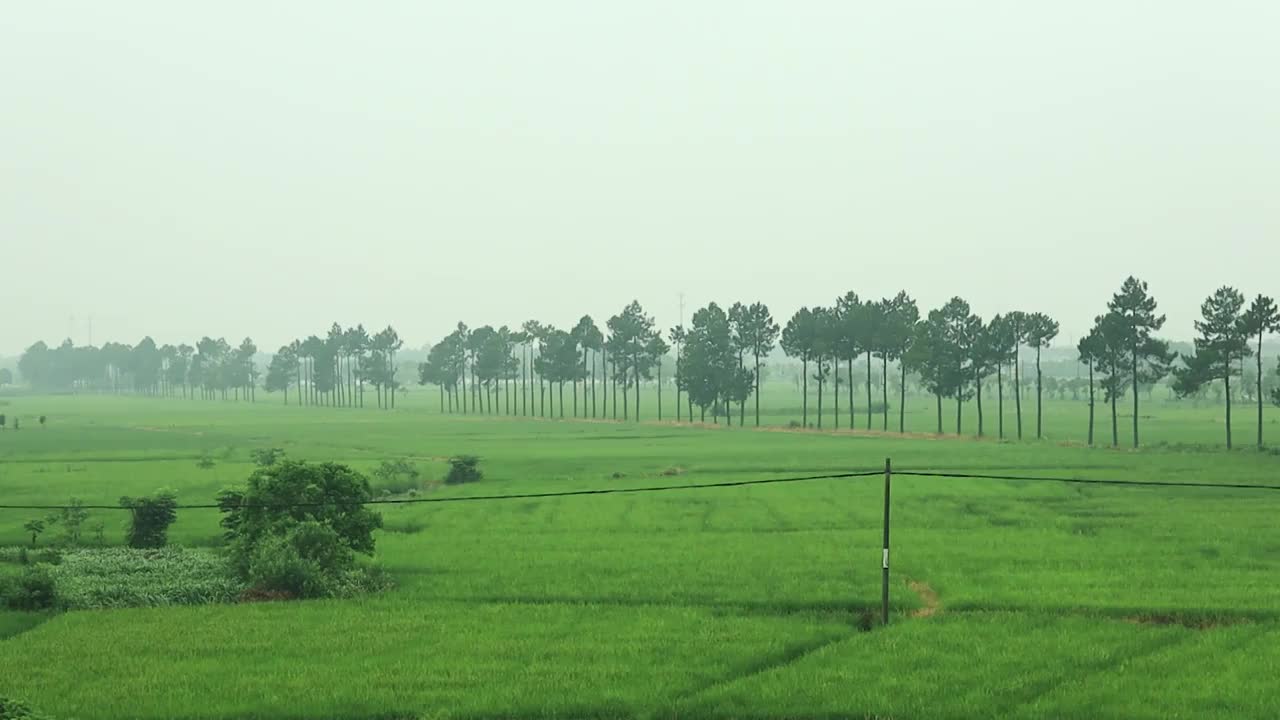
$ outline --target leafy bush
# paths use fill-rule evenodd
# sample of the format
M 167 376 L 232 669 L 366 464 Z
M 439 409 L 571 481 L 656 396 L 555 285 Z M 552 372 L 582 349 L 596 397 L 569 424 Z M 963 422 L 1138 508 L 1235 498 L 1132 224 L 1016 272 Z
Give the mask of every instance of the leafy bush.
M 210 456 L 204 455 L 196 463 L 197 467 L 201 469 L 212 469 L 216 463 Z
M 261 449 L 255 449 L 250 452 L 251 460 L 256 464 L 263 467 L 269 467 L 275 464 L 284 458 L 285 454 L 284 450 L 280 448 L 265 448 Z
M 126 544 L 132 548 L 160 548 L 167 544 L 167 529 L 176 519 L 176 495 L 171 490 L 161 490 L 153 497 L 130 498 L 126 496 L 120 498 L 120 505 L 131 510 L 130 522 L 126 532 Z
M 255 551 L 249 566 L 250 595 L 255 598 L 291 598 L 346 597 L 383 588 L 390 584 L 378 566 L 362 567 L 357 565 L 354 553 L 342 544 L 333 529 L 311 520 L 294 526 L 283 534 L 269 537 Z
M 83 508 L 83 502 L 79 499 L 74 497 L 69 500 L 68 504 L 55 513 L 48 515 L 44 521 L 44 527 L 48 529 L 55 525 L 61 525 L 62 533 L 58 539 L 62 545 L 71 546 L 79 545 L 84 524 L 88 517 L 88 511 Z
M 212 551 L 180 548 L 146 549 L 111 548 L 73 551 L 64 554 L 61 564 L 47 569 L 57 588 L 59 604 L 67 609 L 83 609 L 185 605 L 233 602 L 244 589 L 244 584 L 233 573 L 227 560 Z
M 419 485 L 421 474 L 416 465 L 407 460 L 401 459 L 393 461 L 384 461 L 373 471 L 373 475 L 380 481 L 378 486 L 393 493 L 401 493 L 416 489 Z
M 383 525 L 381 516 L 364 506 L 373 496 L 367 479 L 347 466 L 334 463 L 311 464 L 294 461 L 287 461 L 254 471 L 245 490 L 225 490 L 218 496 L 233 566 L 239 577 L 249 582 L 256 590 L 289 592 L 301 597 L 333 595 L 354 567 L 354 553 L 372 554 L 374 547 L 373 531 Z
M 311 520 L 289 528 L 284 534 L 267 537 L 255 550 L 250 562 L 248 576 L 249 583 L 255 591 L 286 593 L 295 597 L 326 597 L 335 593 L 338 577 L 354 568 L 354 554 L 340 542 L 336 532 L 330 527 Z
M 52 720 L 49 716 L 35 712 L 27 705 L 19 701 L 2 696 L 0 696 L 0 720 Z
M 0 562 L 23 564 L 36 563 L 42 563 L 55 564 L 60 561 L 60 551 L 54 548 L 43 548 L 31 550 L 24 546 L 5 546 L 0 548 Z
M 23 524 L 23 530 L 31 535 L 31 546 L 35 548 L 38 537 L 45 529 L 45 521 L 38 519 L 32 519 Z
M 6 580 L 0 591 L 5 606 L 14 610 L 40 610 L 54 607 L 58 601 L 56 585 L 48 567 L 41 565 L 28 567 L 23 573 Z
M 462 455 L 449 458 L 450 469 L 444 480 L 445 484 L 454 485 L 480 481 L 484 476 L 478 468 L 480 460 L 477 456 Z

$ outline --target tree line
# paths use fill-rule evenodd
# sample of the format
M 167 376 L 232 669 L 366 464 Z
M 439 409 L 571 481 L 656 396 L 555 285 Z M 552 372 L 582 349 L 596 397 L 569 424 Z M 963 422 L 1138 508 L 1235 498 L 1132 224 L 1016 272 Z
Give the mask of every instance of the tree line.
M 898 372 L 897 432 L 905 432 L 905 402 L 908 375 L 935 399 L 937 433 L 944 433 L 944 404 L 954 402 L 954 432 L 962 434 L 965 402 L 975 404 L 978 437 L 988 435 L 986 387 L 995 379 L 996 437 L 1006 438 L 1005 381 L 1021 390 L 1024 351 L 1034 354 L 1034 437 L 1044 437 L 1042 352 L 1059 336 L 1059 323 L 1045 313 L 1011 310 L 984 320 L 959 296 L 924 314 L 905 290 L 890 298 L 864 300 L 851 290 L 825 306 L 801 307 L 780 327 L 764 303 L 709 304 L 694 313 L 688 326 L 676 325 L 664 333 L 636 300 L 600 325 L 588 314 L 567 330 L 530 319 L 517 328 L 457 324 L 418 365 L 418 384 L 436 386 L 442 413 L 641 420 L 640 388 L 648 382 L 656 386 L 657 419 L 706 420 L 746 425 L 749 402 L 756 426 L 760 424 L 760 388 L 764 359 L 777 348 L 801 364 L 801 427 L 810 427 L 810 382 L 816 386 L 816 427 L 822 428 L 828 399 L 834 426 L 873 428 L 876 414 L 883 432 L 890 424 L 889 367 Z M 1245 358 L 1256 357 L 1257 445 L 1263 444 L 1263 338 L 1280 330 L 1280 314 L 1273 299 L 1259 295 L 1248 305 L 1240 291 L 1224 286 L 1203 302 L 1192 354 L 1177 354 L 1157 334 L 1166 322 L 1145 282 L 1129 276 L 1075 348 L 1087 372 L 1088 443 L 1095 444 L 1098 398 L 1110 409 L 1110 445 L 1120 445 L 1119 402 L 1128 394 L 1132 401 L 1132 445 L 1140 443 L 1140 390 L 1167 379 L 1179 397 L 1194 396 L 1220 380 L 1226 388 L 1226 441 L 1232 447 L 1231 379 L 1241 375 Z M 157 346 L 149 337 L 132 347 L 111 342 L 101 348 L 33 344 L 18 362 L 23 377 L 35 388 L 66 388 L 80 384 L 157 395 L 256 399 L 255 345 L 247 337 L 239 347 L 205 337 L 194 346 Z M 366 386 L 372 387 L 378 407 L 393 408 L 398 389 L 396 354 L 403 344 L 393 327 L 371 335 L 361 325 L 345 329 L 335 323 L 324 337 L 313 335 L 281 347 L 271 358 L 260 386 L 298 404 L 363 407 Z M 1023 392 L 1014 391 L 1013 435 L 1024 437 Z M 863 405 L 855 405 L 854 365 L 866 379 Z M 663 380 L 663 360 L 674 351 L 675 377 Z M 663 390 L 673 385 L 674 405 L 664 406 Z M 881 395 L 875 399 L 871 380 L 878 374 Z M 1280 404 L 1280 388 L 1270 398 Z
M 270 392 L 281 391 L 287 405 L 292 391 L 296 404 L 363 407 L 365 386 L 373 386 L 379 407 L 393 407 L 397 387 L 396 352 L 404 345 L 392 326 L 371 335 L 360 325 L 345 330 L 335 322 L 324 337 L 312 335 L 280 347 L 269 362 L 264 378 L 255 361 L 259 349 L 249 337 L 234 347 L 223 338 L 202 337 L 196 344 L 159 345 L 149 336 L 132 346 L 111 341 L 100 347 L 73 345 L 70 339 L 53 348 L 40 341 L 27 348 L 18 361 L 19 373 L 32 388 L 44 391 L 90 390 L 184 398 L 256 401 L 258 387 Z

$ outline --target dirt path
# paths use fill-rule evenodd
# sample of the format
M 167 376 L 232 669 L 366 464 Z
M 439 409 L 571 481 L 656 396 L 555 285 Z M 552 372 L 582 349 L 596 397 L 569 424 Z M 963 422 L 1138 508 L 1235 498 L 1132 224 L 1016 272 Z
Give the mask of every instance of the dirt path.
M 913 580 L 908 580 L 908 587 L 919 596 L 924 606 L 912 612 L 911 616 L 915 618 L 925 618 L 933 616 L 940 611 L 940 601 L 937 592 L 926 583 Z

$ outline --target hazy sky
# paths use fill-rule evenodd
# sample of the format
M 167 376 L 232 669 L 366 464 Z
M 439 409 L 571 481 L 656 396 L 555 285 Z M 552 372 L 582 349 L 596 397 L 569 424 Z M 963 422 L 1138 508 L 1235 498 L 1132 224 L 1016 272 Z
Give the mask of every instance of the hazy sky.
M 532 317 L 568 326 L 585 311 L 602 320 L 636 297 L 666 326 L 677 321 L 680 291 L 690 311 L 708 301 L 765 300 L 783 322 L 799 305 L 825 304 L 848 289 L 876 297 L 906 288 L 927 308 L 961 294 L 984 316 L 1015 307 L 1046 311 L 1062 320 L 1064 342 L 1078 336 L 1128 273 L 1147 279 L 1169 317 L 1166 335 L 1189 338 L 1200 300 L 1221 284 L 1280 295 L 1280 2 L 1194 2 L 643 2 L 41 2 L 7 4 L 0 34 L 0 353 L 15 352 L 36 339 L 85 341 L 91 315 L 95 339 L 192 341 L 201 335 L 252 336 L 266 350 L 332 323 L 394 324 L 412 347 L 435 339 L 457 321 L 513 325 Z

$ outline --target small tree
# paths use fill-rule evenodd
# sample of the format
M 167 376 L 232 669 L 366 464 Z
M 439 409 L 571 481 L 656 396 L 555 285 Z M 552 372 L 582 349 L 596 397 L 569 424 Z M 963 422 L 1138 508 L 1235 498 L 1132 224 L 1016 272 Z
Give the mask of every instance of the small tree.
M 6 421 L 6 417 L 4 414 L 0 414 L 0 431 L 5 430 Z
M 481 458 L 470 455 L 454 456 L 449 459 L 450 469 L 444 481 L 445 483 L 450 485 L 474 482 L 481 480 L 484 476 L 478 467 Z
M 24 530 L 31 535 L 31 544 L 33 548 L 36 546 L 38 537 L 45 529 L 45 521 L 38 519 L 34 519 L 26 522 L 23 526 Z
M 374 547 L 373 531 L 383 525 L 381 516 L 364 505 L 373 498 L 368 480 L 350 467 L 335 463 L 312 464 L 293 460 L 287 460 L 257 470 L 249 477 L 247 487 L 239 490 L 225 490 L 217 496 L 223 517 L 221 523 L 230 546 L 233 565 L 242 576 L 248 578 L 253 557 L 258 548 L 270 538 L 283 536 L 301 523 L 314 522 L 332 529 L 337 542 L 354 552 L 372 554 Z
M 44 428 L 46 424 L 47 419 L 45 415 L 40 415 L 38 419 L 38 421 L 41 427 Z
M 421 474 L 416 465 L 408 460 L 401 459 L 393 461 L 384 461 L 372 472 L 381 482 L 381 486 L 393 492 L 402 492 L 417 487 Z
M 283 459 L 286 453 L 282 448 L 259 448 L 251 451 L 250 456 L 253 462 L 260 467 L 269 467 L 274 465 L 278 462 Z
M 120 499 L 120 505 L 131 510 L 131 519 L 126 534 L 126 543 L 133 548 L 159 548 L 167 545 L 167 530 L 176 519 L 176 497 L 173 491 L 161 490 L 153 497 L 130 498 L 126 496 Z
M 67 545 L 78 545 L 80 542 L 83 525 L 88 516 L 88 511 L 84 509 L 82 501 L 77 498 L 71 498 L 67 506 L 60 508 L 58 512 L 50 515 L 45 520 L 46 527 L 56 524 L 61 524 L 63 531 L 60 541 Z

